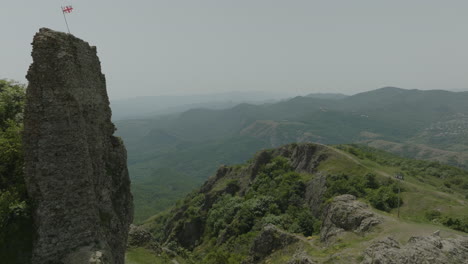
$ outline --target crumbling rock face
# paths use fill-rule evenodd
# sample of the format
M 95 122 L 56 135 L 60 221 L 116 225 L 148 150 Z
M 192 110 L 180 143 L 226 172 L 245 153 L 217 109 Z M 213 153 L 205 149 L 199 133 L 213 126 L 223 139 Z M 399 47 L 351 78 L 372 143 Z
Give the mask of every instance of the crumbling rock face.
M 198 193 L 204 195 L 204 199 L 201 214 L 207 214 L 215 202 L 221 197 L 226 194 L 244 196 L 248 191 L 252 183 L 258 175 L 261 168 L 270 162 L 275 157 L 280 156 L 289 159 L 291 165 L 297 173 L 316 173 L 320 163 L 327 159 L 330 151 L 329 147 L 321 145 L 306 143 L 301 144 L 289 144 L 273 150 L 265 150 L 258 153 L 249 165 L 241 168 L 235 169 L 233 167 L 221 166 L 215 174 L 207 180 Z M 185 204 L 171 213 L 172 217 L 167 223 L 164 229 L 164 238 L 161 242 L 163 245 L 168 242 L 175 241 L 182 246 L 188 249 L 192 250 L 202 238 L 204 230 L 206 217 L 187 218 L 185 214 L 188 208 Z M 318 217 L 320 217 L 323 195 L 326 190 L 326 176 L 319 174 L 308 184 L 305 197 L 313 213 Z M 227 232 L 221 233 L 217 241 L 218 244 L 223 243 L 232 236 L 228 229 Z M 215 188 L 216 184 L 220 181 L 228 182 L 230 180 L 234 181 L 220 188 Z
M 312 213 L 316 218 L 320 218 L 322 213 L 322 208 L 323 198 L 327 190 L 327 176 L 321 173 L 317 173 L 315 177 L 311 181 L 307 183 L 305 195 L 305 199 Z
M 299 239 L 293 235 L 279 229 L 273 225 L 271 224 L 265 226 L 260 234 L 256 237 L 250 250 L 251 259 L 245 263 L 257 263 L 269 255 L 274 251 L 285 247 L 289 245 L 299 241 Z
M 144 247 L 148 244 L 152 243 L 155 240 L 152 234 L 148 231 L 140 226 L 130 225 L 130 227 L 128 235 L 128 247 Z
M 289 158 L 291 162 L 291 165 L 297 172 L 314 173 L 320 163 L 328 158 L 328 156 L 326 153 L 328 149 L 325 145 L 303 143 L 301 144 L 292 144 L 286 145 L 274 150 L 274 155 L 280 155 Z
M 133 217 L 132 198 L 130 191 L 130 183 L 126 163 L 126 150 L 121 140 L 113 136 L 115 128 L 112 122 L 105 81 L 95 47 L 69 34 L 61 33 L 42 28 L 34 37 L 32 55 L 33 61 L 27 76 L 29 83 L 27 91 L 24 125 L 25 177 L 29 195 L 34 205 L 33 219 L 36 230 L 32 262 L 36 264 L 47 263 L 108 263 L 123 264 L 128 230 Z
M 358 233 L 363 233 L 370 230 L 374 226 L 381 223 L 381 219 L 368 209 L 367 205 L 361 202 L 357 201 L 355 196 L 347 194 L 333 198 L 332 202 L 328 204 L 324 210 L 323 222 L 320 236 L 322 241 L 327 241 L 344 231 L 350 231 Z
M 410 238 L 407 244 L 403 246 L 393 239 L 389 237 L 379 241 L 375 242 L 368 247 L 364 253 L 364 260 L 360 263 L 365 264 L 404 264 L 408 263 L 415 264 L 435 263 L 440 264 L 462 264 L 467 263 L 468 257 L 468 237 L 444 239 L 436 235 L 424 237 L 414 237 Z
M 293 258 L 289 261 L 288 262 L 287 264 L 314 264 L 318 263 L 316 262 L 309 256 L 304 252 L 302 252 L 294 254 Z
M 136 247 L 140 247 L 149 249 L 158 254 L 162 252 L 162 248 L 161 247 L 151 233 L 147 230 L 140 226 L 130 225 L 130 229 L 128 235 L 128 241 L 127 245 L 129 248 Z

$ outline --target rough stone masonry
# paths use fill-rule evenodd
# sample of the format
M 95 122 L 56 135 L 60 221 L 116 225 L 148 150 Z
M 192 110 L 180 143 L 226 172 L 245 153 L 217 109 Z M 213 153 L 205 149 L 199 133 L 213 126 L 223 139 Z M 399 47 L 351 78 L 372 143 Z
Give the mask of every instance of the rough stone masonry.
M 25 177 L 28 190 L 33 206 L 33 215 L 35 230 L 32 263 L 102 263 L 123 264 L 128 230 L 133 218 L 132 196 L 130 192 L 130 182 L 126 165 L 126 150 L 121 140 L 113 135 L 115 128 L 111 120 L 111 111 L 106 89 L 105 77 L 101 72 L 100 62 L 96 54 L 96 48 L 72 35 L 43 28 L 34 36 L 32 53 L 33 61 L 27 74 L 28 84 L 24 124 Z

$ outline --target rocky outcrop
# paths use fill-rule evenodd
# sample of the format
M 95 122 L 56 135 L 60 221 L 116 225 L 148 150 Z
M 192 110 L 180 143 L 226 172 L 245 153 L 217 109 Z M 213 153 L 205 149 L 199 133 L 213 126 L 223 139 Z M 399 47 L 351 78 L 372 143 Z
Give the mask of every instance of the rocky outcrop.
M 250 254 L 251 258 L 248 263 L 256 263 L 263 259 L 274 251 L 285 247 L 289 245 L 299 241 L 299 239 L 293 235 L 287 232 L 283 231 L 279 229 L 273 225 L 270 224 L 265 226 L 259 236 L 256 237 L 250 250 Z
M 151 250 L 156 253 L 160 253 L 162 252 L 162 248 L 153 236 L 149 231 L 140 226 L 131 225 L 130 228 L 128 235 L 128 240 L 127 245 L 129 248 L 138 247 L 146 248 Z
M 327 179 L 327 175 L 319 172 L 311 181 L 307 183 L 305 194 L 305 199 L 312 213 L 316 218 L 320 218 L 322 214 L 322 210 L 323 198 L 327 190 L 327 185 L 326 187 Z
M 148 244 L 152 243 L 155 240 L 152 234 L 145 229 L 140 226 L 130 225 L 130 227 L 128 235 L 128 247 L 144 247 Z
M 198 194 L 202 194 L 204 198 L 201 206 L 200 217 L 187 217 L 186 213 L 188 209 L 188 205 L 182 205 L 171 212 L 172 217 L 167 221 L 165 227 L 161 232 L 165 235 L 160 242 L 163 245 L 171 241 L 175 241 L 180 245 L 190 250 L 194 249 L 201 240 L 205 229 L 206 216 L 213 205 L 221 197 L 227 194 L 243 196 L 248 192 L 259 173 L 260 170 L 273 159 L 280 156 L 289 160 L 291 165 L 296 172 L 301 173 L 317 174 L 317 176 L 309 183 L 304 197 L 316 217 L 320 217 L 323 195 L 326 190 L 326 176 L 317 171 L 320 163 L 328 159 L 333 152 L 329 147 L 323 145 L 307 143 L 300 144 L 289 144 L 276 149 L 260 151 L 247 166 L 236 167 L 221 166 L 215 174 L 207 180 L 199 190 Z M 229 232 L 223 232 L 217 240 L 218 244 L 223 243 L 233 235 Z M 227 184 L 218 184 L 223 181 Z
M 417 264 L 433 263 L 442 264 L 462 264 L 467 263 L 468 257 L 468 237 L 452 238 L 444 239 L 436 235 L 421 237 L 414 237 L 410 238 L 407 244 L 403 246 L 401 245 L 395 240 L 389 237 L 375 242 L 368 247 L 364 253 L 364 260 L 360 263 L 365 264 L 408 264 L 406 263 Z
M 299 252 L 301 253 L 296 253 L 291 260 L 286 263 L 288 264 L 314 264 L 318 263 L 316 262 L 309 256 L 304 252 Z
M 381 218 L 377 216 L 372 212 L 369 209 L 367 205 L 361 202 L 357 201 L 355 196 L 347 194 L 335 197 L 324 209 L 323 223 L 321 229 L 320 237 L 322 241 L 328 241 L 342 232 L 346 231 L 350 231 L 358 233 L 362 233 L 367 231 L 377 224 L 381 223 Z
M 293 168 L 298 172 L 312 173 L 316 172 L 317 168 L 321 162 L 325 161 L 328 157 L 330 150 L 327 146 L 317 144 L 303 143 L 301 144 L 292 144 L 286 145 L 276 149 L 274 149 L 273 154 L 275 156 L 279 155 L 285 157 L 289 159 Z
M 47 263 L 102 263 L 123 264 L 128 230 L 133 217 L 132 198 L 130 191 L 130 183 L 126 163 L 126 151 L 122 141 L 112 135 L 116 129 L 111 121 L 111 114 L 104 76 L 101 72 L 100 62 L 96 54 L 96 48 L 69 34 L 61 33 L 42 28 L 34 37 L 32 54 L 33 60 L 27 75 L 28 83 L 24 123 L 25 177 L 29 195 L 34 205 L 33 215 L 35 231 L 32 262 L 36 264 Z

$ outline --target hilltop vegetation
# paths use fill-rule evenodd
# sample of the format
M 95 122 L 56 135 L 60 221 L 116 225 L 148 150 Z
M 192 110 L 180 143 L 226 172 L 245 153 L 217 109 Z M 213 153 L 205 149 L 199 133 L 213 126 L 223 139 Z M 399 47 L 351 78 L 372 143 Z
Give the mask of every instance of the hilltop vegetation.
M 406 237 L 416 230 L 425 230 L 426 234 L 442 228 L 449 233 L 443 226 L 465 232 L 468 224 L 468 171 L 434 162 L 412 160 L 360 145 L 341 145 L 334 147 L 309 144 L 292 144 L 277 149 L 262 151 L 245 164 L 222 168 L 199 189 L 177 203 L 175 207 L 146 221 L 143 226 L 151 231 L 158 243 L 176 253 L 180 263 L 249 263 L 271 263 L 285 263 L 292 259 L 297 250 L 303 249 L 305 254 L 320 262 L 334 261 L 331 252 L 345 254 L 353 263 L 362 258 L 362 250 L 374 239 L 381 238 L 391 232 L 397 237 Z M 391 225 L 389 229 L 373 229 L 350 240 L 348 238 L 329 240 L 328 225 L 324 216 L 329 204 L 337 197 L 344 194 L 352 194 L 373 207 L 382 225 Z M 266 237 L 265 228 L 285 241 L 294 241 L 296 250 L 277 248 L 279 255 L 258 255 L 258 242 Z M 156 258 L 156 263 L 169 263 L 171 257 L 167 252 Z M 398 189 L 401 189 L 400 214 L 402 221 L 397 219 Z M 403 175 L 404 180 L 400 181 L 393 178 L 396 174 Z M 413 231 L 408 231 L 406 222 L 413 226 Z M 360 235 L 360 231 L 349 229 L 351 233 Z M 308 237 L 312 238 L 311 242 L 303 243 Z
M 0 80 L 0 246 L 0 259 L 9 263 L 24 263 L 29 257 L 31 249 L 32 224 L 26 190 L 23 175 L 23 165 L 22 142 L 21 134 L 22 130 L 22 117 L 24 106 L 25 91 L 24 86 L 13 81 L 4 80 Z
M 222 164 L 242 163 L 259 150 L 294 142 L 316 142 L 326 144 L 339 144 L 359 142 L 378 148 L 385 149 L 406 157 L 435 161 L 464 168 L 468 166 L 467 142 L 468 92 L 460 92 L 406 90 L 397 88 L 388 87 L 351 96 L 331 95 L 311 95 L 307 97 L 298 97 L 276 103 L 260 105 L 242 104 L 232 108 L 222 110 L 194 109 L 178 114 L 150 119 L 129 120 L 116 122 L 118 133 L 125 140 L 129 155 L 129 167 L 135 189 L 160 188 L 151 184 L 148 179 L 172 177 L 173 189 L 154 192 L 144 191 L 135 199 L 136 207 L 136 221 L 139 222 L 175 202 L 175 198 L 180 198 L 191 188 L 198 186 Z M 157 210 L 148 210 L 150 204 L 158 204 Z

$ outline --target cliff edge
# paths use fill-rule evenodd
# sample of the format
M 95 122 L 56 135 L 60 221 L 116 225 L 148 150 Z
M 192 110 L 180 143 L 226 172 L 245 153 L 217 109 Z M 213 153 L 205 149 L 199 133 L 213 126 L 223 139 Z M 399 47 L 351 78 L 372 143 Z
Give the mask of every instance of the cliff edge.
M 25 178 L 29 195 L 34 207 L 33 217 L 35 228 L 32 263 L 108 263 L 123 264 L 128 230 L 133 218 L 132 196 L 130 192 L 130 183 L 126 162 L 126 150 L 121 140 L 113 136 L 115 128 L 111 120 L 111 111 L 106 89 L 105 77 L 101 72 L 100 62 L 96 54 L 96 48 L 71 35 L 43 28 L 34 36 L 32 53 L 33 61 L 26 76 L 30 83 L 27 89 L 24 125 Z

